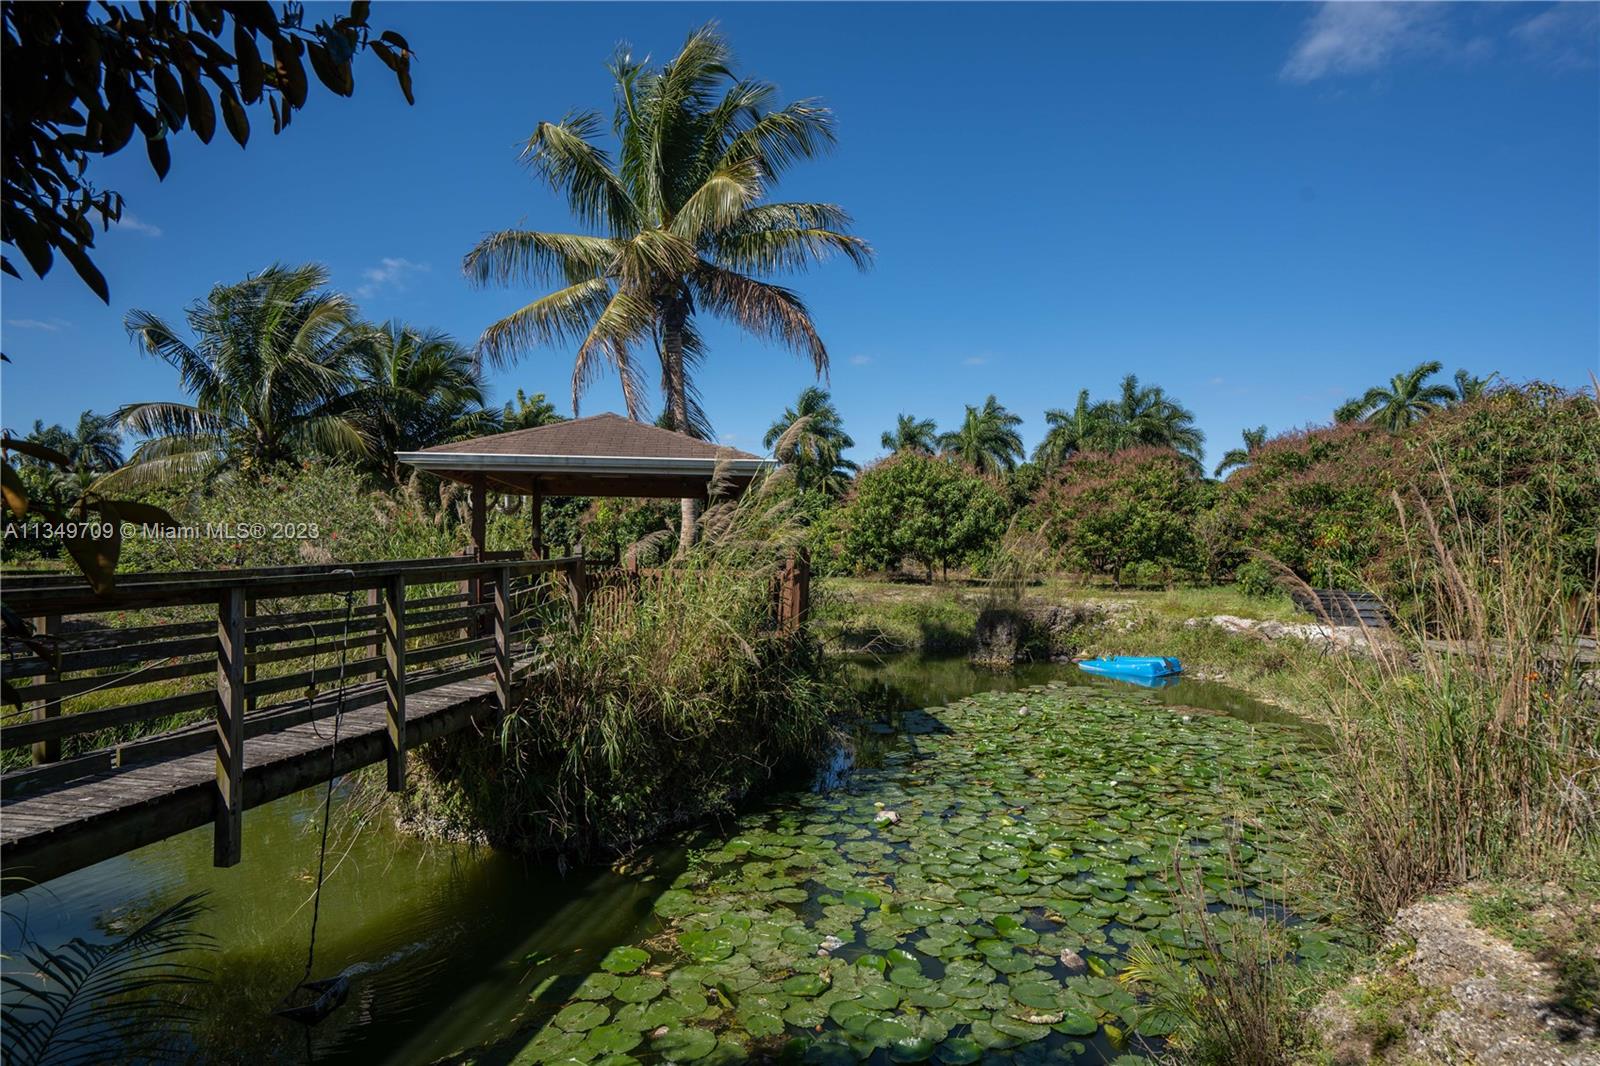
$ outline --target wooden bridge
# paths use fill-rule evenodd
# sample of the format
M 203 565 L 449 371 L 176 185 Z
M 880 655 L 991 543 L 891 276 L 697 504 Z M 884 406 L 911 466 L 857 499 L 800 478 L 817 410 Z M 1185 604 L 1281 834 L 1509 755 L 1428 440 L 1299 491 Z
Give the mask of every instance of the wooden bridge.
M 77 575 L 7 577 L 3 594 L 7 609 L 36 620 L 38 650 L 9 646 L 3 672 L 24 703 L 21 714 L 12 706 L 0 737 L 9 764 L 33 764 L 0 774 L 0 859 L 7 893 L 204 824 L 215 824 L 215 862 L 226 867 L 241 860 L 241 812 L 369 764 L 387 761 L 389 789 L 403 788 L 407 751 L 436 737 L 490 721 L 509 708 L 544 620 L 584 606 L 587 581 L 582 557 L 545 560 L 458 557 L 397 562 L 120 577 L 110 595 L 95 595 Z M 342 686 L 343 708 L 336 747 L 332 734 Z

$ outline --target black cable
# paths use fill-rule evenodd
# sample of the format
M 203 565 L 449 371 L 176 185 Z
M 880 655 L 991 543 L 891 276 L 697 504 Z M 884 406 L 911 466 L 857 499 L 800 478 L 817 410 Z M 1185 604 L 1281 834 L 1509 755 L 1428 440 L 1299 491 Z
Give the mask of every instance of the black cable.
M 345 678 L 349 633 L 353 614 L 354 586 L 355 574 L 351 571 L 342 571 L 351 577 L 351 585 L 345 593 L 345 614 L 337 679 L 338 686 L 330 751 L 329 775 L 325 795 L 317 877 L 313 897 L 313 910 L 305 971 L 297 988 L 304 985 L 309 981 L 314 965 L 315 949 L 320 913 L 320 899 L 324 878 L 326 851 L 331 814 L 331 802 L 334 789 L 338 737 L 345 703 Z

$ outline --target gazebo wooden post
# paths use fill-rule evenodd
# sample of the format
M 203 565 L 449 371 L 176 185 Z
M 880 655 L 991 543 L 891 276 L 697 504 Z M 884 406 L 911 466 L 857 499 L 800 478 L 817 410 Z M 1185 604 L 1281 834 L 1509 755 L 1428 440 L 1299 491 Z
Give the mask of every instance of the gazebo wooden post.
M 472 554 L 475 561 L 484 561 L 486 551 L 486 477 L 481 474 L 474 474 L 470 482 L 470 533 Z M 469 604 L 474 607 L 481 607 L 487 602 L 484 579 L 480 576 L 469 578 L 468 591 Z M 490 632 L 491 620 L 481 613 L 477 617 L 478 624 L 476 628 L 477 635 L 484 636 Z
M 545 549 L 542 526 L 542 496 L 538 479 L 530 478 L 529 487 L 530 534 L 530 558 L 537 560 L 545 558 Z

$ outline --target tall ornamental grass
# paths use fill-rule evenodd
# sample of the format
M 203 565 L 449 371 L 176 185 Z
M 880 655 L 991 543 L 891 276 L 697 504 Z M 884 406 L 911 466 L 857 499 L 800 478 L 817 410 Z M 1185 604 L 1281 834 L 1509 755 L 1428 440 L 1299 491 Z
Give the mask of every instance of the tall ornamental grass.
M 1396 612 L 1405 620 L 1392 635 L 1371 632 L 1372 662 L 1349 661 L 1345 687 L 1333 699 L 1334 742 L 1332 780 L 1337 800 L 1325 829 L 1333 869 L 1370 920 L 1385 921 L 1420 894 L 1488 875 L 1550 876 L 1571 859 L 1596 854 L 1600 805 L 1600 665 L 1594 661 L 1597 601 L 1596 566 L 1578 579 L 1563 561 L 1567 525 L 1551 497 L 1503 495 L 1494 509 L 1459 509 L 1441 465 L 1439 505 L 1393 497 L 1413 594 Z M 1600 563 L 1600 535 L 1589 531 L 1596 561 Z

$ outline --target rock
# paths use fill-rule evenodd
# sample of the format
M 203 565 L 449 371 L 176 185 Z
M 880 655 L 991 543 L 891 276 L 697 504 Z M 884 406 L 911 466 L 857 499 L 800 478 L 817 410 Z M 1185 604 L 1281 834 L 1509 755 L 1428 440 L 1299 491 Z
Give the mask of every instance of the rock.
M 1187 619 L 1183 624 L 1188 628 L 1213 626 L 1234 634 L 1253 636 L 1269 642 L 1287 639 L 1297 640 L 1325 649 L 1349 650 L 1361 653 L 1370 653 L 1369 638 L 1381 638 L 1380 632 L 1364 630 L 1358 626 L 1339 626 L 1316 623 L 1287 623 L 1269 620 L 1247 619 L 1229 614 Z
M 824 937 L 820 945 L 824 951 L 831 952 L 838 949 L 844 945 L 844 941 L 837 936 L 831 934 Z
M 986 608 L 980 612 L 975 628 L 975 648 L 971 657 L 976 662 L 987 665 L 1008 666 L 1025 661 L 1048 661 L 1069 659 L 1081 647 L 1080 628 L 1102 625 L 1113 614 L 1121 614 L 1123 605 L 1112 606 L 1095 602 L 1051 605 L 1031 604 Z
M 900 817 L 895 811 L 885 809 L 877 812 L 875 816 L 875 822 L 879 824 L 898 824 L 900 821 Z
M 1059 956 L 1059 960 L 1066 969 L 1069 975 L 1078 975 L 1087 971 L 1087 965 L 1084 959 L 1078 953 L 1064 949 Z

